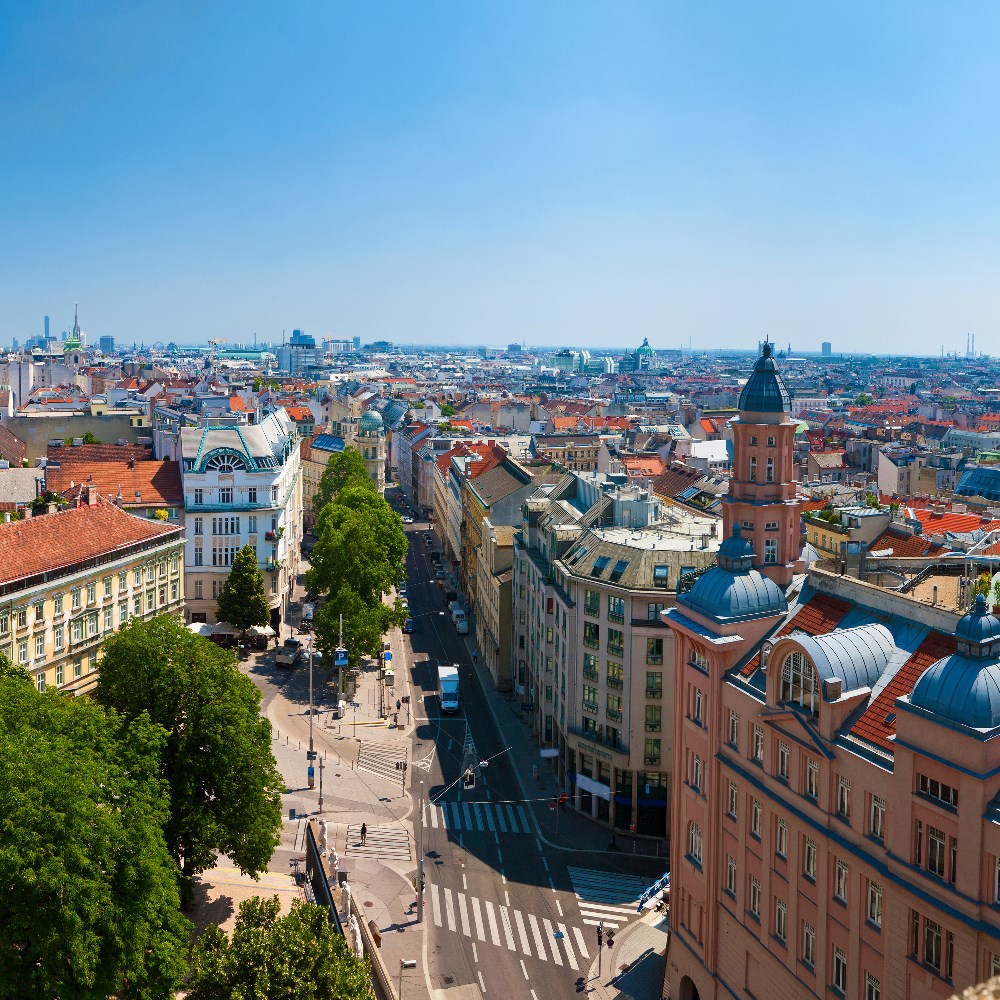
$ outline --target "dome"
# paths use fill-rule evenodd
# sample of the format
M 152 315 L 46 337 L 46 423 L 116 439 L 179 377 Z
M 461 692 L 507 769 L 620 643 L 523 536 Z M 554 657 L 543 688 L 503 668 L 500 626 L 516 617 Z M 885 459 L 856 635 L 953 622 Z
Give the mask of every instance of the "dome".
M 882 624 L 869 624 L 852 628 L 839 628 L 827 634 L 815 636 L 793 635 L 794 640 L 808 655 L 820 678 L 824 680 L 839 678 L 844 682 L 844 692 L 873 686 L 886 669 L 896 650 L 895 642 L 890 631 Z
M 741 393 L 738 403 L 738 410 L 759 413 L 784 413 L 790 409 L 790 398 L 772 355 L 772 345 L 765 343 L 751 375 Z
M 702 574 L 689 592 L 678 599 L 679 603 L 717 621 L 739 620 L 770 616 L 785 613 L 787 609 L 787 602 L 781 590 L 771 579 L 753 569 L 737 572 L 718 566 Z
M 736 572 L 753 569 L 754 551 L 751 542 L 743 537 L 740 522 L 734 522 L 731 535 L 722 542 L 717 554 L 718 565 L 724 569 Z
M 1000 619 L 988 612 L 985 597 L 980 593 L 976 598 L 972 609 L 960 619 L 955 631 L 955 635 L 957 640 L 975 644 L 987 643 L 1000 638 Z
M 361 416 L 359 425 L 361 433 L 370 434 L 381 433 L 384 426 L 382 416 L 375 410 L 368 410 Z

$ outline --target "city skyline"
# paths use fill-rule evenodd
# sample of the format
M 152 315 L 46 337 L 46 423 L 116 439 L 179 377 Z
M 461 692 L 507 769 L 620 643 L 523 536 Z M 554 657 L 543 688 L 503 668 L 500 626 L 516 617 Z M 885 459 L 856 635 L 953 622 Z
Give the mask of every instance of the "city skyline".
M 57 333 L 77 300 L 92 344 L 103 334 L 128 343 L 279 340 L 280 330 L 405 343 L 634 347 L 646 336 L 656 348 L 736 348 L 763 338 L 812 352 L 829 339 L 838 353 L 899 344 L 915 354 L 961 351 L 970 330 L 982 352 L 995 352 L 1000 308 L 988 291 L 997 260 L 994 184 L 998 146 L 989 124 L 999 75 L 990 50 L 1000 13 L 983 3 L 951 8 L 847 4 L 830 11 L 779 4 L 692 9 L 640 3 L 628 7 L 384 5 L 377 9 L 218 4 L 209 10 L 142 4 L 113 10 L 57 4 L 0 11 L 3 38 L 0 176 L 8 193 L 1 264 L 10 286 L 0 316 L 0 343 L 34 336 L 48 313 Z

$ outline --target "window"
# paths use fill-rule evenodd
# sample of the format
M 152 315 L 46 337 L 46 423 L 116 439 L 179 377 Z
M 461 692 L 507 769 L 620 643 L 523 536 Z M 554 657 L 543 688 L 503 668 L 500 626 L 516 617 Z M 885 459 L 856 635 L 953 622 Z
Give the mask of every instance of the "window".
M 802 959 L 803 963 L 811 967 L 814 965 L 815 946 L 815 929 L 809 923 L 803 922 L 802 949 Z
M 40 671 L 36 676 L 36 688 L 39 693 L 44 693 L 46 686 L 45 671 Z
M 35 625 L 44 620 L 44 600 L 39 600 L 34 605 L 34 612 L 33 616 Z
M 171 591 L 171 600 L 176 601 L 179 596 L 179 584 L 177 580 L 173 580 L 170 585 Z
M 649 664 L 663 664 L 663 638 L 649 638 L 646 642 L 646 662 Z
M 76 643 L 81 642 L 83 635 L 83 628 L 82 619 L 77 619 L 71 623 L 71 642 Z
M 775 852 L 781 859 L 787 859 L 788 847 L 788 826 L 786 821 L 778 818 L 776 828 L 776 839 Z
M 81 658 L 75 658 L 73 666 L 74 666 L 74 678 L 79 679 L 82 675 L 82 662 Z
M 756 435 L 751 435 L 749 438 L 749 445 L 753 447 L 758 445 L 758 439 Z
M 844 903 L 847 899 L 848 877 L 848 868 L 845 862 L 838 859 L 835 866 L 835 875 L 834 898 Z
M 106 598 L 112 596 L 112 577 L 108 576 L 103 579 L 103 596 Z
M 943 878 L 945 874 L 945 836 L 944 832 L 934 827 L 929 826 L 927 830 L 927 855 L 926 866 L 927 870 Z
M 870 802 L 869 825 L 869 833 L 871 837 L 881 842 L 885 841 L 885 823 L 886 803 L 882 798 L 872 795 Z
M 779 742 L 778 747 L 778 761 L 777 772 L 779 777 L 787 781 L 789 777 L 789 771 L 790 749 L 789 745 L 783 742 Z
M 583 687 L 583 695 L 582 704 L 583 710 L 596 714 L 598 711 L 598 689 L 596 686 L 584 684 Z
M 587 589 L 584 594 L 584 613 L 593 616 L 599 616 L 600 610 L 599 592 Z
M 814 668 L 801 652 L 792 652 L 785 658 L 782 668 L 781 695 L 780 700 L 784 703 L 798 706 L 808 710 L 815 716 L 818 714 L 819 692 L 819 682 Z
M 136 595 L 133 599 L 133 615 L 138 616 L 142 614 L 142 599 L 141 595 Z
M 733 782 L 729 780 L 728 787 L 727 814 L 732 818 L 736 819 L 738 811 L 738 786 Z M 1000 871 L 1000 859 L 998 859 L 998 871 Z
M 953 974 L 954 944 L 953 934 L 949 931 L 944 931 L 939 923 L 929 918 L 923 917 L 915 910 L 911 912 L 911 953 L 919 961 L 932 968 L 945 978 L 950 980 Z
M 735 898 L 736 891 L 737 871 L 736 861 L 732 855 L 727 856 L 727 864 L 725 890 L 729 895 Z
M 64 647 L 64 625 L 58 625 L 54 627 L 54 647 L 57 652 L 62 650 Z
M 607 651 L 610 655 L 622 656 L 624 652 L 624 636 L 622 631 L 608 628 Z
M 846 953 L 837 946 L 833 947 L 833 964 L 832 985 L 834 989 L 842 994 L 846 993 L 847 972 Z
M 135 566 L 133 569 L 133 585 L 137 586 L 141 585 L 142 581 L 142 566 Z
M 775 442 L 776 440 L 774 436 L 767 436 L 767 447 L 775 447 Z
M 623 665 L 609 660 L 607 666 L 607 681 L 608 687 L 618 690 L 623 690 L 623 680 L 624 674 Z
M 881 886 L 877 883 L 869 880 L 868 887 L 867 912 L 867 919 L 869 923 L 876 927 L 881 928 L 882 922 L 883 900 L 883 891 Z
M 203 535 L 203 527 L 204 517 L 194 517 L 194 535 L 198 536 Z
M 749 479 L 752 483 L 756 481 L 757 471 L 757 460 L 755 456 L 751 456 L 749 460 Z
M 203 549 L 199 547 L 194 550 L 194 566 L 203 566 Z
M 702 864 L 702 835 L 700 827 L 697 823 L 691 823 L 689 827 L 689 856 L 692 861 L 699 866 Z
M 762 805 L 760 801 L 756 799 L 752 799 L 750 823 L 750 831 L 751 835 L 759 839 L 761 835 L 762 819 Z
M 608 620 L 620 623 L 624 622 L 624 607 L 625 605 L 624 598 L 609 594 L 607 599 L 608 607 L 607 612 Z
M 127 588 L 127 571 L 120 571 L 118 575 L 118 587 L 119 593 Z
M 660 621 L 660 614 L 664 609 L 665 605 L 662 603 L 652 602 L 647 604 L 647 621 Z
M 662 672 L 652 672 L 646 671 L 646 698 L 658 698 L 662 697 Z
M 128 603 L 127 599 L 119 601 L 118 613 L 119 611 L 119 624 L 123 625 L 127 622 L 128 616 Z
M 584 622 L 583 642 L 586 647 L 597 649 L 600 645 L 600 627 L 597 623 L 589 622 Z
M 837 813 L 840 819 L 850 822 L 850 802 L 851 786 L 849 780 L 843 776 L 840 776 L 838 781 L 837 804 Z
M 654 565 L 653 582 L 654 587 L 666 589 L 669 585 L 669 566 L 665 565 Z
M 699 725 L 703 725 L 703 708 L 704 696 L 702 690 L 698 688 L 693 688 L 692 711 L 692 720 Z
M 814 881 L 816 877 L 817 859 L 817 847 L 815 841 L 809 838 L 805 838 L 803 846 L 803 874 L 807 877 Z
M 28 652 L 28 641 L 24 639 L 18 642 L 18 660 L 19 664 L 27 664 L 29 659 Z
M 691 653 L 690 661 L 692 665 L 707 674 L 710 666 L 708 657 L 699 647 L 693 647 Z
M 74 611 L 81 607 L 81 601 L 82 593 L 81 588 L 74 588 L 71 593 L 71 606 Z
M 114 608 L 109 606 L 104 609 L 104 631 L 111 631 L 113 628 L 113 616 Z
M 806 796 L 815 800 L 818 796 L 819 767 L 816 761 L 808 760 L 806 770 L 806 783 L 805 792 Z
M 10 631 L 10 619 L 8 613 L 0 614 L 0 634 L 4 635 L 8 635 Z
M 609 719 L 613 721 L 622 721 L 622 695 L 612 693 L 608 692 L 606 699 L 606 714 Z
M 64 664 L 61 663 L 57 665 L 55 674 L 57 686 L 62 686 L 65 682 L 65 673 Z
M 737 712 L 729 709 L 728 722 L 728 742 L 731 747 L 738 750 L 739 728 L 739 716 Z
M 96 582 L 93 581 L 87 584 L 87 603 L 92 605 L 96 600 Z
M 45 658 L 45 639 L 44 632 L 35 636 L 35 659 L 37 660 Z
M 918 789 L 920 794 L 933 800 L 951 809 L 957 808 L 958 790 L 935 779 L 930 778 L 926 775 L 920 773 L 918 781 Z
M 881 992 L 879 980 L 870 973 L 866 971 L 865 1000 L 881 1000 Z
M 257 497 L 257 487 L 248 487 L 248 502 L 252 504 L 256 504 L 258 502 Z
M 153 611 L 155 606 L 155 594 L 151 589 L 147 594 L 146 604 L 147 608 L 147 611 Z
M 762 729 L 758 725 L 754 724 L 752 728 L 752 748 L 751 755 L 753 760 L 758 763 L 763 763 L 764 755 L 764 735 Z
M 233 502 L 233 489 L 230 487 L 219 487 L 219 502 L 223 505 L 231 505 Z
M 703 763 L 701 757 L 696 754 L 692 756 L 691 779 L 691 786 L 697 791 L 701 791 L 703 782 Z
M 774 936 L 782 943 L 786 942 L 787 920 L 787 915 L 786 904 L 780 900 L 775 900 Z
M 759 880 L 755 877 L 750 877 L 749 904 L 748 908 L 751 915 L 759 920 L 760 912 L 761 887 Z
M 764 564 L 776 564 L 778 555 L 777 539 L 767 538 L 764 542 Z
M 774 459 L 769 457 L 766 462 L 766 483 L 774 483 L 774 476 L 775 466 Z

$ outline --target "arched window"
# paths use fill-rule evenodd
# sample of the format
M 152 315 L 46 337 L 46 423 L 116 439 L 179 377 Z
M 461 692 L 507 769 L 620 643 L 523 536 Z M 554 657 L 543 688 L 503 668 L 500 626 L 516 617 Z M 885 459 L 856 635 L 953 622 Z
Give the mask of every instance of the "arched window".
M 801 652 L 795 651 L 786 656 L 782 667 L 780 700 L 784 703 L 797 705 L 810 711 L 813 716 L 818 716 L 819 697 L 820 693 L 817 674 L 813 666 Z
M 246 469 L 245 463 L 235 456 L 230 454 L 219 454 L 211 456 L 205 464 L 206 470 L 210 470 L 222 473 L 232 473 L 238 470 L 242 471 Z
M 699 865 L 702 864 L 703 847 L 701 827 L 696 823 L 693 822 L 689 824 L 689 857 Z

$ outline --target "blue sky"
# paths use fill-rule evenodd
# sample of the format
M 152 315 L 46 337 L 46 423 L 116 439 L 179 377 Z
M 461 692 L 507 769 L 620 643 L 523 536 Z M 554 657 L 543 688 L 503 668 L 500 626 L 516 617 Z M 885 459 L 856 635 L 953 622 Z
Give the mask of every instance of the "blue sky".
M 91 339 L 107 332 L 123 342 L 280 339 L 282 330 L 405 342 L 627 346 L 648 336 L 653 346 L 753 347 L 763 335 L 808 351 L 831 339 L 836 350 L 964 350 L 966 331 L 975 331 L 979 349 L 1000 353 L 1000 216 L 998 4 L 988 3 L 546 2 L 142 2 L 49 2 L 0 4 L 0 343 L 35 334 L 48 312 L 57 331 L 70 324 L 75 300 Z

